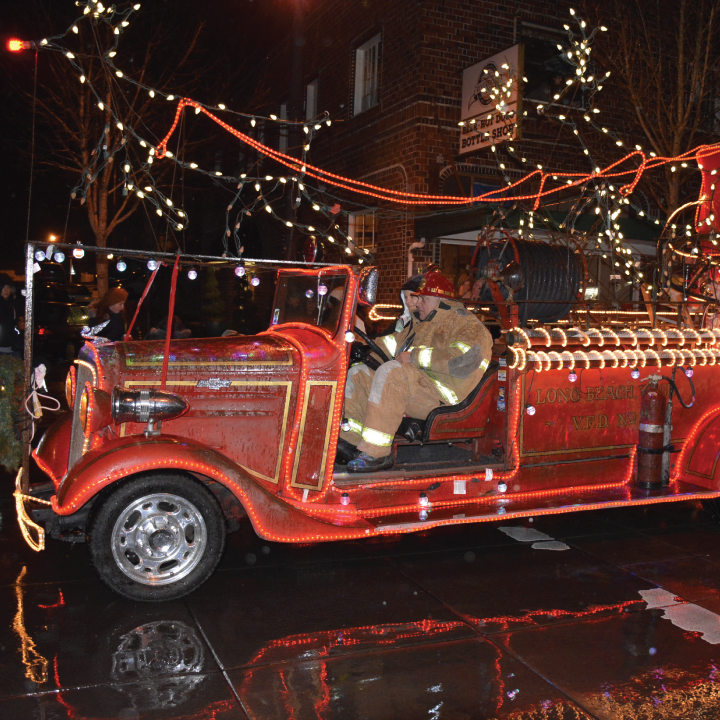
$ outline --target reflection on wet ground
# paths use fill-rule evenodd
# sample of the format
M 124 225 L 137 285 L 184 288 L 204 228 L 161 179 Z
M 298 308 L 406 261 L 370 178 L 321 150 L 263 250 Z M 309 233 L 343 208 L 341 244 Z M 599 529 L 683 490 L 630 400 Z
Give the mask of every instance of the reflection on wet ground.
M 112 594 L 92 574 L 85 546 L 49 543 L 47 552 L 36 555 L 24 545 L 16 525 L 8 492 L 0 498 L 0 719 L 9 720 L 118 718 L 194 720 L 472 719 L 555 720 L 720 718 L 720 530 L 697 504 L 684 504 L 544 517 L 522 522 L 450 528 L 382 540 L 289 547 L 263 542 L 245 528 L 232 536 L 219 572 L 198 592 L 182 601 L 157 605 L 133 603 Z

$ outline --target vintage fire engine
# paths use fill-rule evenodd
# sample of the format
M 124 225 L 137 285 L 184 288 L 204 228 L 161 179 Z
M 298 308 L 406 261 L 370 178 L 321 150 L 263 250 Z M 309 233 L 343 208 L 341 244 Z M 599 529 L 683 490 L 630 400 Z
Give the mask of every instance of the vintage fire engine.
M 553 277 L 529 277 L 531 267 L 562 266 L 546 244 L 512 240 L 512 253 L 501 254 L 500 243 L 486 243 L 476 257 L 477 273 L 487 281 L 481 301 L 494 306 L 502 327 L 490 366 L 478 386 L 459 405 L 442 405 L 425 419 L 400 428 L 393 447 L 395 468 L 383 473 L 352 475 L 334 464 L 337 436 L 343 420 L 344 385 L 356 334 L 355 317 L 358 305 L 373 305 L 378 270 L 343 266 L 279 271 L 270 329 L 255 336 L 178 340 L 167 343 L 131 341 L 85 346 L 66 379 L 69 411 L 47 431 L 33 456 L 53 485 L 15 493 L 24 537 L 38 550 L 46 537 L 88 542 L 91 559 L 101 578 L 114 590 L 132 599 L 156 601 L 177 598 L 195 589 L 212 574 L 224 551 L 225 533 L 246 516 L 260 538 L 287 543 L 310 543 L 422 531 L 446 525 L 694 499 L 710 501 L 720 495 L 720 470 L 717 466 L 720 404 L 715 393 L 720 379 L 720 331 L 656 323 L 614 326 L 563 321 L 579 289 L 579 261 L 573 258 L 568 278 L 549 294 L 554 310 L 544 312 L 542 299 L 528 311 L 543 322 L 528 326 L 522 304 L 553 284 Z

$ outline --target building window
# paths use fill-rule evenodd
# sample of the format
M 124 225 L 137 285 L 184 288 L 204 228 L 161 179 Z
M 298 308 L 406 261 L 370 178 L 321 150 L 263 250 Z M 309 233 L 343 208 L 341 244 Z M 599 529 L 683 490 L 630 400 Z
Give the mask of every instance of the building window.
M 496 176 L 489 175 L 488 171 L 481 169 L 482 174 L 458 168 L 460 171 L 457 175 L 453 172 L 446 175 L 441 181 L 442 194 L 446 195 L 457 196 L 476 197 L 485 194 L 494 190 L 499 190 L 501 186 L 500 179 Z M 460 188 L 458 185 L 458 178 L 460 182 Z
M 374 250 L 375 246 L 376 224 L 376 216 L 374 211 L 357 214 L 352 214 L 348 215 L 348 234 L 357 248 Z
M 280 122 L 279 129 L 279 150 L 282 152 L 287 152 L 288 146 L 288 128 L 286 124 Z M 280 104 L 280 112 L 279 116 L 280 120 L 287 120 L 287 103 Z
M 306 91 L 305 116 L 306 121 L 312 120 L 317 116 L 318 98 L 318 79 L 316 78 L 306 85 Z
M 587 89 L 577 88 L 565 93 L 567 81 L 575 78 L 575 66 L 570 63 L 564 51 L 559 51 L 559 44 L 567 40 L 567 31 L 527 21 L 521 20 L 515 34 L 515 41 L 524 44 L 524 75 L 526 79 L 522 99 L 541 105 L 557 102 L 580 109 L 586 109 L 589 101 Z M 555 100 L 558 95 L 562 96 Z
M 378 34 L 356 49 L 355 56 L 354 116 L 379 104 L 379 59 L 381 34 Z

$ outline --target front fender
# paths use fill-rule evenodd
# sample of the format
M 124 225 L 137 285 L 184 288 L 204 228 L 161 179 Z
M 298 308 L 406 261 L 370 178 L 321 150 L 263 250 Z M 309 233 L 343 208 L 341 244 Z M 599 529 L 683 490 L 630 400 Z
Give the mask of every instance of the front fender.
M 57 490 L 61 479 L 67 471 L 72 424 L 72 412 L 66 412 L 51 425 L 45 432 L 37 447 L 32 454 L 41 470 L 49 476 Z
M 52 500 L 53 508 L 58 515 L 69 515 L 76 512 L 106 487 L 126 477 L 139 473 L 162 469 L 169 470 L 183 470 L 202 475 L 219 482 L 237 497 L 245 509 L 257 534 L 268 540 L 283 542 L 313 542 L 363 537 L 371 533 L 371 526 L 357 515 L 355 508 L 331 506 L 314 507 L 312 503 L 302 504 L 278 497 L 266 489 L 248 473 L 220 453 L 211 448 L 172 436 L 150 438 L 131 436 L 106 443 L 101 447 L 87 453 L 79 464 L 71 470 Z

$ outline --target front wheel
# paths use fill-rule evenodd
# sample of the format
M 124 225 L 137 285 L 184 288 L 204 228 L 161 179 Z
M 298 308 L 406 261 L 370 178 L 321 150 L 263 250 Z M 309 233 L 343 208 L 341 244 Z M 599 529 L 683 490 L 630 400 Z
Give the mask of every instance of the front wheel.
M 93 565 L 104 582 L 117 593 L 134 600 L 147 601 L 163 601 L 177 599 L 195 590 L 211 576 L 222 555 L 225 542 L 224 520 L 219 504 L 211 492 L 190 476 L 171 473 L 159 473 L 125 481 L 104 498 L 91 523 L 89 535 L 89 546 Z

